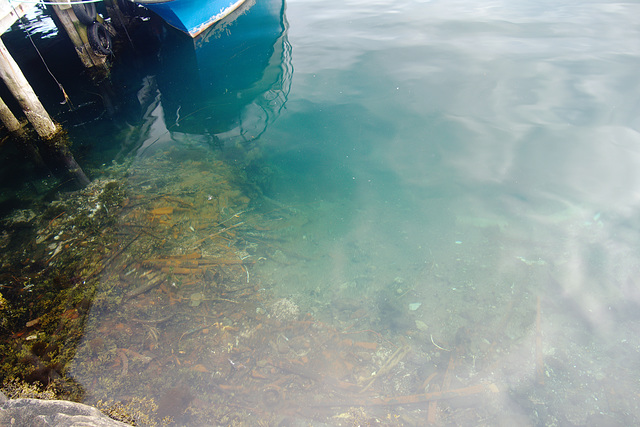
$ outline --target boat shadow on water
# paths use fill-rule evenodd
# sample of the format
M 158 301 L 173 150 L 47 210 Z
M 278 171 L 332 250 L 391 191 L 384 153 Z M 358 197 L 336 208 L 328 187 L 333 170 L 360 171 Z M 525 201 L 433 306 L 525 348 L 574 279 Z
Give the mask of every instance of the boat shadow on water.
M 287 26 L 283 2 L 273 1 L 256 2 L 249 0 L 238 9 L 193 39 L 170 29 L 162 32 L 157 64 L 143 79 L 141 88 L 137 95 L 144 113 L 145 122 L 141 134 L 146 137 L 139 148 L 146 152 L 152 145 L 156 147 L 174 140 L 184 140 L 186 135 L 217 147 L 223 144 L 247 143 L 258 138 L 277 117 L 287 100 L 292 78 L 291 49 L 286 34 Z M 143 134 L 147 130 L 152 131 L 147 135 Z

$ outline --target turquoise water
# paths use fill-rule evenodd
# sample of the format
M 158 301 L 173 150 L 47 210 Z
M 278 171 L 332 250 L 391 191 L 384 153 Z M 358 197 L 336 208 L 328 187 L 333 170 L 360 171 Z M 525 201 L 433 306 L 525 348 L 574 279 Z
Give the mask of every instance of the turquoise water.
M 233 425 L 222 414 L 202 415 L 209 408 L 244 408 L 237 425 L 254 425 L 258 418 L 270 425 L 346 425 L 368 422 L 372 425 L 632 425 L 640 418 L 637 389 L 639 340 L 640 153 L 638 88 L 640 84 L 640 5 L 632 2 L 574 1 L 291 1 L 258 1 L 239 18 L 197 45 L 170 32 L 141 54 L 116 58 L 111 81 L 119 109 L 115 116 L 76 121 L 70 132 L 89 151 L 77 153 L 98 178 L 102 163 L 128 162 L 127 191 L 146 197 L 177 197 L 203 207 L 177 221 L 168 255 L 200 251 L 206 256 L 221 250 L 189 234 L 202 230 L 213 241 L 207 202 L 216 199 L 222 215 L 214 223 L 236 226 L 245 252 L 256 263 L 224 273 L 234 282 L 256 285 L 260 303 L 246 303 L 244 319 L 212 321 L 198 309 L 208 277 L 167 281 L 191 300 L 167 322 L 148 327 L 143 340 L 93 345 L 95 337 L 119 326 L 134 336 L 141 312 L 158 318 L 146 300 L 133 309 L 126 300 L 118 310 L 93 310 L 87 339 L 93 350 L 82 349 L 73 374 L 95 399 L 114 390 L 86 362 L 104 350 L 105 368 L 123 382 L 118 398 L 137 396 L 128 374 L 160 379 L 186 402 L 162 413 L 197 426 L 205 421 Z M 186 356 L 182 341 L 201 314 L 209 329 L 235 328 L 236 335 L 215 340 L 226 352 L 209 344 Z M 313 374 L 264 360 L 313 358 L 313 351 L 292 342 L 310 335 L 318 350 L 336 351 L 338 363 L 317 364 Z M 454 400 L 383 405 L 376 399 L 436 392 L 456 389 Z M 374 350 L 331 344 L 335 333 L 356 341 L 378 343 Z M 216 186 L 223 180 L 233 187 L 223 203 Z M 181 338 L 179 343 L 163 344 L 163 334 Z M 315 333 L 294 322 L 315 321 Z M 352 391 L 334 380 L 357 384 L 360 390 Z M 255 341 L 259 327 L 272 339 Z M 280 369 L 254 375 L 270 363 Z M 216 301 L 238 302 L 230 292 Z M 296 306 L 296 315 L 288 316 L 282 306 Z M 150 40 L 137 34 L 137 50 Z M 326 403 L 342 398 L 344 406 Z
M 567 298 L 576 305 L 581 319 L 597 331 L 609 328 L 628 312 L 621 307 L 636 304 L 631 285 L 637 250 L 636 214 L 637 124 L 633 91 L 637 84 L 638 46 L 634 4 L 590 2 L 487 4 L 436 1 L 393 3 L 347 2 L 333 7 L 312 2 L 290 2 L 287 11 L 295 72 L 286 108 L 259 142 L 266 158 L 279 171 L 268 195 L 284 202 L 321 206 L 310 230 L 322 250 L 344 250 L 345 245 L 356 245 L 377 269 L 370 279 L 380 284 L 434 262 L 460 276 L 464 270 L 478 287 L 500 286 L 512 279 L 501 271 L 519 267 L 542 270 L 558 279 L 511 284 L 561 304 L 557 298 Z M 350 280 L 358 266 L 349 264 L 335 281 Z M 331 263 L 322 268 L 335 272 L 336 266 Z

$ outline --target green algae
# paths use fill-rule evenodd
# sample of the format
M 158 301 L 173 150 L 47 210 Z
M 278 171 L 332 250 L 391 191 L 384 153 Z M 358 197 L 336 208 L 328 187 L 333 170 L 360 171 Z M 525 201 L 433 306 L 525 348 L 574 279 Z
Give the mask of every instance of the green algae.
M 83 396 L 82 388 L 66 375 L 66 366 L 75 355 L 77 345 L 83 335 L 87 311 L 91 307 L 104 257 L 115 240 L 112 235 L 104 232 L 116 219 L 123 197 L 122 186 L 113 180 L 103 180 L 94 183 L 85 189 L 64 195 L 50 204 L 26 223 L 17 224 L 6 219 L 3 225 L 8 232 L 23 233 L 25 228 L 29 229 L 30 238 L 26 240 L 21 250 L 5 251 L 2 256 L 0 315 L 0 349 L 4 357 L 0 369 L 0 383 L 17 378 L 31 383 L 57 384 L 59 396 L 72 400 L 80 400 Z

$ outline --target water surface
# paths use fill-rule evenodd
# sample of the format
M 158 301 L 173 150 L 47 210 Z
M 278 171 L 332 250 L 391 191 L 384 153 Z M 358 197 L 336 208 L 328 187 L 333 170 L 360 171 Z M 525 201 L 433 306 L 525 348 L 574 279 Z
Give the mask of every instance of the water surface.
M 629 2 L 342 1 L 290 0 L 285 6 L 273 0 L 257 0 L 239 18 L 195 46 L 170 32 L 158 42 L 158 54 L 131 71 L 132 62 L 116 57 L 112 81 L 124 106 L 101 137 L 122 150 L 114 158 L 129 165 L 125 187 L 131 201 L 119 220 L 125 235 L 129 223 L 146 224 L 157 239 L 131 232 L 135 255 L 103 271 L 106 294 L 121 298 L 118 305 L 97 303 L 89 315 L 88 331 L 72 372 L 91 399 L 155 397 L 161 413 L 187 424 L 253 422 L 334 425 L 363 422 L 397 425 L 453 424 L 458 425 L 628 425 L 638 422 L 638 283 L 640 152 L 638 101 L 634 93 L 640 82 L 639 5 Z M 157 289 L 132 295 L 151 271 L 165 282 Z M 185 275 L 176 273 L 194 253 L 201 269 Z M 423 396 L 452 389 L 453 400 Z M 222 267 L 209 268 L 215 258 L 230 261 Z M 80 139 L 87 125 L 71 130 Z M 136 248 L 145 237 L 154 243 Z M 383 399 L 406 398 L 403 404 Z

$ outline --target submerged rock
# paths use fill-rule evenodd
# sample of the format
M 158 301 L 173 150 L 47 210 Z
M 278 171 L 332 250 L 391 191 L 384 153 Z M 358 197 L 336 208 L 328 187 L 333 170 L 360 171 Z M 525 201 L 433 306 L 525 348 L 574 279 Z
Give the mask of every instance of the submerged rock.
M 111 419 L 95 408 L 87 405 L 68 401 L 56 400 L 47 400 L 24 398 L 10 400 L 0 393 L 0 425 L 20 427 L 35 427 L 46 426 L 69 427 L 87 426 L 96 427 L 127 427 L 127 424 Z

